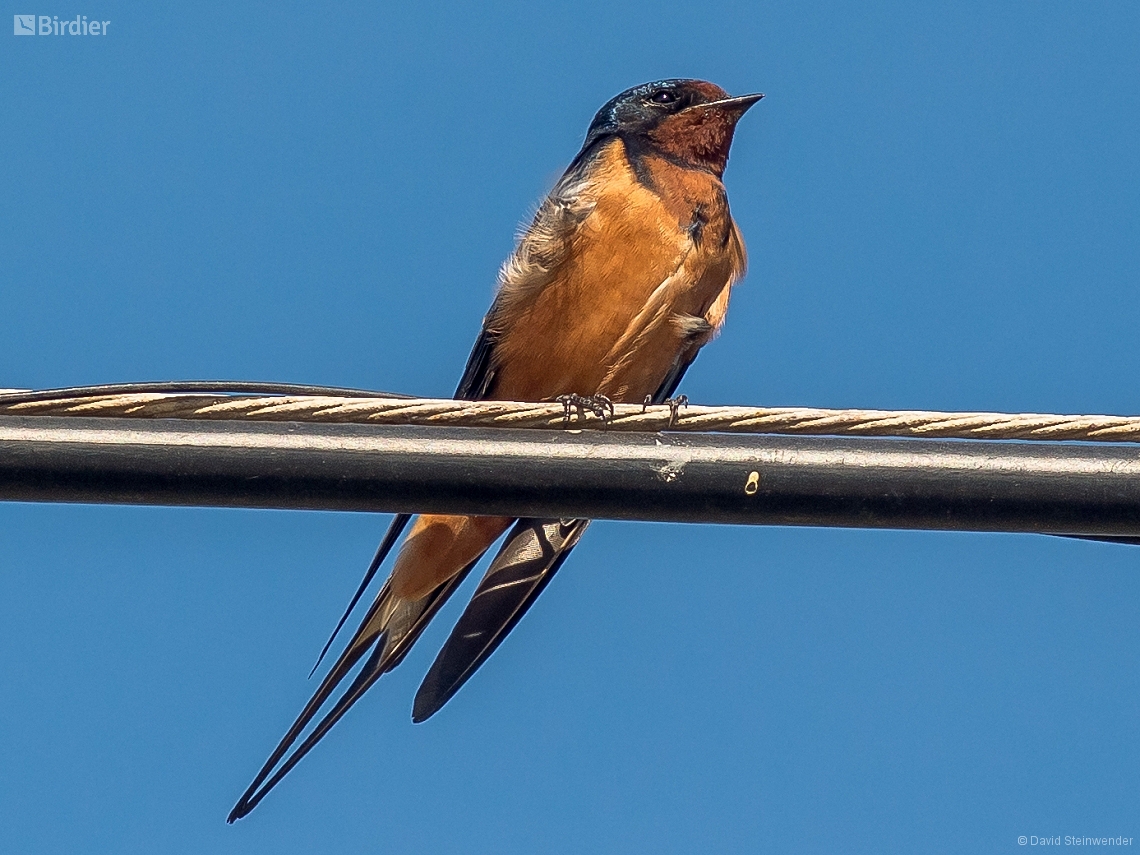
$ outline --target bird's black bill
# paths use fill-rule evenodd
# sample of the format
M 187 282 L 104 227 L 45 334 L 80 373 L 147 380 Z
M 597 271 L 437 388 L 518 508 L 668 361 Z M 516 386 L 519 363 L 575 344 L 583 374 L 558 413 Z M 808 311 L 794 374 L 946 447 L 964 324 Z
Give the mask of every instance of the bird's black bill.
M 754 93 L 695 105 L 689 109 L 716 107 L 724 110 L 737 112 L 742 114 L 766 96 L 762 93 Z

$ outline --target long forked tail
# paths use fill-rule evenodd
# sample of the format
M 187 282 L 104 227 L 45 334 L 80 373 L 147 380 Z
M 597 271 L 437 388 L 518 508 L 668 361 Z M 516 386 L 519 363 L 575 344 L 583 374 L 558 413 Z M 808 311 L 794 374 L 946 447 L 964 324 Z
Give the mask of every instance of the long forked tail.
M 420 599 L 404 600 L 393 595 L 386 583 L 369 609 L 357 631 L 297 718 L 228 816 L 229 823 L 246 816 L 282 778 L 295 766 L 381 675 L 396 666 L 419 637 L 426 625 L 466 577 L 477 561 L 478 557 L 451 579 Z M 349 687 L 301 744 L 286 757 L 289 750 L 352 670 L 371 649 L 371 654 Z M 390 550 L 407 518 L 396 517 L 365 577 L 365 582 L 354 598 L 355 603 L 385 557 L 384 545 Z
M 372 581 L 379 568 L 393 547 L 397 539 L 411 518 L 411 514 L 399 514 L 393 520 L 379 546 L 358 588 L 321 651 L 316 662 L 309 674 L 309 679 L 315 673 L 349 616 Z
M 587 527 L 588 520 L 519 520 L 510 533 L 416 694 L 412 720 L 420 723 L 440 709 L 493 652 L 542 592 Z M 227 818 L 230 823 L 247 815 L 382 675 L 399 664 L 430 621 L 481 558 L 481 553 L 455 576 L 419 600 L 407 600 L 394 596 L 386 582 L 365 616 L 358 630 Z M 366 662 L 342 695 L 295 749 L 294 745 L 340 685 L 367 653 Z M 396 517 L 368 571 L 362 590 L 373 576 L 407 520 Z M 359 589 L 352 603 L 361 597 Z

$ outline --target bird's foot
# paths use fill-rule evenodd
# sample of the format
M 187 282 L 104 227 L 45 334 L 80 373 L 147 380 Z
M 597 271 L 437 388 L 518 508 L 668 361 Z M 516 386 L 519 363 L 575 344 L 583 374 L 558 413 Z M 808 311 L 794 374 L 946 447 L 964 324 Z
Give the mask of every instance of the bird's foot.
M 669 406 L 670 410 L 670 418 L 668 424 L 669 428 L 674 425 L 678 417 L 678 412 L 681 407 L 687 407 L 689 403 L 688 395 L 682 395 L 667 399 L 662 403 Z M 652 403 L 652 395 L 646 395 L 643 401 L 642 413 L 645 413 L 647 409 Z
M 687 395 L 681 395 L 667 399 L 664 403 L 668 405 L 670 409 L 669 428 L 674 425 L 678 417 L 678 412 L 681 407 L 687 407 L 689 403 Z
M 574 393 L 558 396 L 555 400 L 564 406 L 564 426 L 570 423 L 572 409 L 576 413 L 578 421 L 584 421 L 587 411 L 601 419 L 605 425 L 614 417 L 614 406 L 612 400 L 603 395 L 583 396 Z

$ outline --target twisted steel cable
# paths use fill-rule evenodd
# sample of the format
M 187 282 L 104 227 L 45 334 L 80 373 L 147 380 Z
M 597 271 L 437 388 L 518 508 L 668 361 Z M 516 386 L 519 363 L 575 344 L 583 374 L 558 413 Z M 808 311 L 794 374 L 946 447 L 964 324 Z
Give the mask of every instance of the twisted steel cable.
M 1103 442 L 1140 442 L 1140 417 L 1133 416 L 830 409 L 798 407 L 686 406 L 615 404 L 612 417 L 606 418 L 556 402 L 531 403 L 414 398 L 364 390 L 241 382 L 192 381 L 179 383 L 125 384 L 34 392 L 15 390 L 0 394 L 0 415 L 31 415 L 273 421 L 465 427 L 497 427 L 559 429 L 602 428 L 613 431 L 657 431 L 838 436 L 882 436 L 961 439 L 1072 440 Z

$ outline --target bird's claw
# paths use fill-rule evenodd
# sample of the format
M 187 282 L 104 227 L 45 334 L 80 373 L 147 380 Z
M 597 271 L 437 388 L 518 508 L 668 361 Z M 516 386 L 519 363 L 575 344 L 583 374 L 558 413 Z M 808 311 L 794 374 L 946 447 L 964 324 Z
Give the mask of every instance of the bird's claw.
M 564 409 L 563 425 L 569 425 L 572 410 L 576 413 L 578 421 L 584 421 L 587 411 L 601 419 L 604 424 L 608 424 L 614 415 L 614 405 L 611 399 L 603 395 L 583 396 L 572 393 L 558 396 L 555 400 L 563 405 Z
M 687 395 L 681 395 L 667 399 L 664 403 L 668 405 L 670 409 L 669 427 L 674 426 L 678 417 L 679 409 L 688 406 L 689 402 Z
M 689 403 L 687 395 L 682 395 L 667 399 L 662 403 L 669 406 L 670 412 L 670 416 L 668 426 L 672 427 L 675 423 L 678 417 L 678 412 L 681 407 L 687 407 Z M 645 413 L 647 409 L 652 403 L 652 395 L 646 395 L 643 401 L 642 409 L 642 413 Z

